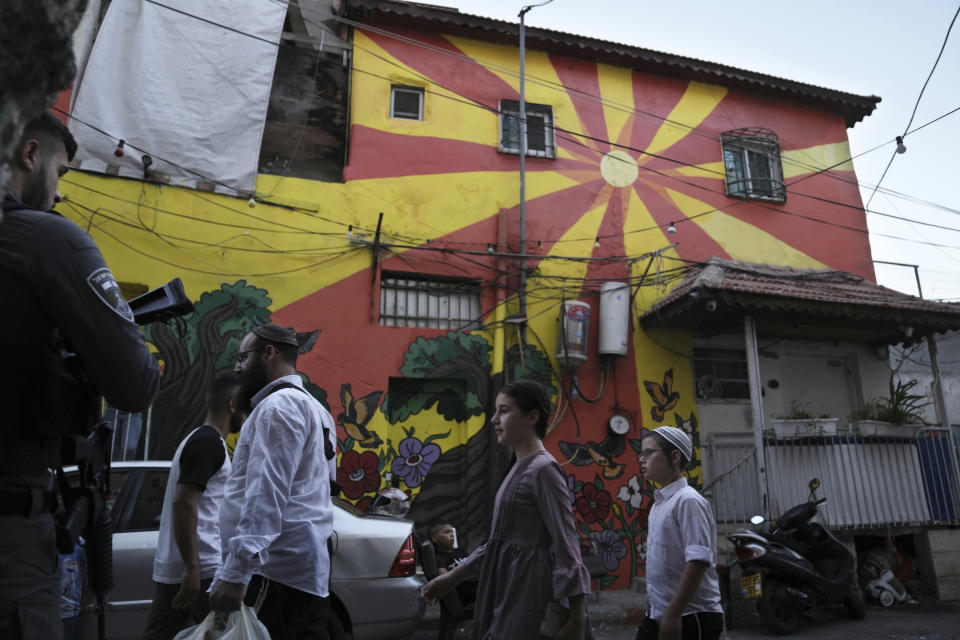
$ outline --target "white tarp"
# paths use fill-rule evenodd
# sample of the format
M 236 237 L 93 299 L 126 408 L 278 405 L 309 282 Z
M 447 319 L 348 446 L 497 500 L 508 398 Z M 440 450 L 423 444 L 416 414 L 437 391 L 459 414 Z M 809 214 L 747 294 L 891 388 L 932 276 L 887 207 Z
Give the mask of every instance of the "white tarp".
M 170 177 L 170 183 L 194 187 L 199 183 L 213 183 L 221 193 L 254 192 L 259 153 L 278 47 L 287 5 L 276 0 L 137 0 L 113 0 L 102 24 L 76 97 L 70 128 L 79 144 L 80 169 L 144 178 L 143 154 L 153 157 L 152 169 Z M 118 158 L 114 153 L 120 138 L 126 141 L 124 157 Z M 210 23 L 228 26 L 232 31 Z

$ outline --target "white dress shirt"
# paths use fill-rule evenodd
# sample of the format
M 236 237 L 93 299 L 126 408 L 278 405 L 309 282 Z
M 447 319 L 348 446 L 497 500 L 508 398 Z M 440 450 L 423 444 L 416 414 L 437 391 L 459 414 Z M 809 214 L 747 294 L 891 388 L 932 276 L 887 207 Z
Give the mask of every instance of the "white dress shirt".
M 247 584 L 254 573 L 287 586 L 322 597 L 327 597 L 330 563 L 326 542 L 332 533 L 333 519 L 330 486 L 330 468 L 336 461 L 327 462 L 324 452 L 324 426 L 335 452 L 336 448 L 335 424 L 329 412 L 305 391 L 299 375 L 289 375 L 270 382 L 252 398 L 253 410 L 243 425 L 236 447 L 220 515 L 224 560 L 216 576 L 216 580 Z M 301 389 L 289 388 L 270 393 L 273 387 L 289 382 Z
M 679 586 L 685 566 L 690 561 L 706 561 L 709 565 L 694 595 L 682 615 L 700 612 L 721 612 L 718 575 L 715 568 L 716 554 L 716 525 L 708 502 L 682 478 L 654 492 L 654 502 L 649 515 L 648 523 L 646 579 L 648 595 L 649 617 L 657 621 L 663 617 Z

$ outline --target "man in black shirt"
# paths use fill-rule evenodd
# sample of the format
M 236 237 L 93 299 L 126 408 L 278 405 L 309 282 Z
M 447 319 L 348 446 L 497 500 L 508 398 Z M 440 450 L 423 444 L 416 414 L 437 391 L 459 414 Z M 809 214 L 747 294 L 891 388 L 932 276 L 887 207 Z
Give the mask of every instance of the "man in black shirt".
M 144 635 L 145 640 L 170 640 L 181 630 L 201 621 L 210 610 L 207 591 L 221 558 L 221 546 L 219 532 L 219 510 L 225 482 L 231 468 L 224 439 L 227 434 L 240 429 L 244 416 L 238 409 L 236 397 L 240 382 L 238 376 L 233 373 L 215 377 L 207 393 L 207 414 L 203 424 L 192 431 L 181 443 L 173 458 L 164 500 L 154 566 L 155 595 Z

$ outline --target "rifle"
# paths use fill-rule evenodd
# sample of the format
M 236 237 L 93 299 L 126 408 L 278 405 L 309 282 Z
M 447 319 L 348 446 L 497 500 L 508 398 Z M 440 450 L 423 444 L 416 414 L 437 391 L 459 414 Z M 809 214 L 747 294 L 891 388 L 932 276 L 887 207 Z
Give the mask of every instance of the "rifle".
M 87 579 L 89 587 L 96 597 L 98 640 L 105 640 L 106 596 L 113 587 L 112 560 L 112 539 L 113 527 L 107 503 L 110 492 L 110 466 L 114 433 L 112 425 L 102 419 L 102 400 L 89 381 L 78 359 L 67 357 L 64 363 L 85 390 L 89 390 L 81 405 L 86 424 L 91 425 L 86 435 L 73 434 L 64 437 L 61 446 L 61 459 L 67 464 L 77 464 L 79 480 L 77 486 L 71 486 L 61 467 L 57 471 L 58 483 L 66 512 L 58 528 L 57 542 L 60 553 L 72 553 L 78 537 L 83 536 L 87 542 Z M 177 278 L 128 302 L 139 325 L 168 320 L 193 312 L 193 303 L 186 297 L 181 280 Z

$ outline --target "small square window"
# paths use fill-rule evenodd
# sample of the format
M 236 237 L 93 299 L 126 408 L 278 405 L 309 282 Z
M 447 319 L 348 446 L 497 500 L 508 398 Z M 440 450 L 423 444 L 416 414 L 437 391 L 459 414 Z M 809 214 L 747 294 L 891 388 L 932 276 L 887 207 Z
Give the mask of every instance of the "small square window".
M 760 127 L 753 127 L 726 132 L 721 135 L 722 150 L 726 179 L 726 191 L 728 195 L 740 198 L 769 200 L 779 202 L 785 202 L 786 198 L 778 138 L 774 132 Z
M 422 88 L 395 85 L 392 87 L 391 94 L 390 117 L 397 118 L 415 120 L 423 120 L 423 109 L 424 89 Z
M 537 104 L 525 102 L 526 112 L 527 136 L 527 156 L 556 158 L 554 126 L 552 107 L 548 105 Z M 500 152 L 520 154 L 520 129 L 523 123 L 519 116 L 519 102 L 512 100 L 500 100 L 500 138 L 498 148 Z

